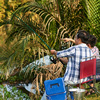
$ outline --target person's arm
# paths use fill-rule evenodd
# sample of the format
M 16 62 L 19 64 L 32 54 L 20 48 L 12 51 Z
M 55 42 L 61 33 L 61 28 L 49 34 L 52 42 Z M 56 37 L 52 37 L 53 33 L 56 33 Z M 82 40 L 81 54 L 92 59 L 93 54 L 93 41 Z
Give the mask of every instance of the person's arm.
M 68 60 L 67 58 L 60 58 L 57 60 L 60 60 L 64 63 L 62 64 L 67 64 Z M 56 56 L 57 55 L 57 51 L 55 50 L 50 50 L 51 54 Z
M 63 38 L 65 39 L 60 39 L 63 40 L 65 42 L 70 42 L 70 41 L 74 43 L 75 43 L 75 40 L 74 40 L 70 38 Z
M 56 56 L 57 55 L 57 51 L 55 50 L 50 50 L 51 54 Z
M 59 58 L 62 63 L 63 61 L 63 64 L 67 64 L 68 60 L 67 58 Z

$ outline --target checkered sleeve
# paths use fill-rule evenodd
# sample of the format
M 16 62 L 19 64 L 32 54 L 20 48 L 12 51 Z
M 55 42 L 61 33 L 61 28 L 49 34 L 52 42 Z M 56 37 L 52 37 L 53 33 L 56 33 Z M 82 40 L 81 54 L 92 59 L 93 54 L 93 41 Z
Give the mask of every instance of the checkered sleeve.
M 59 51 L 57 51 L 57 56 L 58 58 L 63 57 L 70 57 L 75 55 L 75 47 L 73 46 L 65 50 Z

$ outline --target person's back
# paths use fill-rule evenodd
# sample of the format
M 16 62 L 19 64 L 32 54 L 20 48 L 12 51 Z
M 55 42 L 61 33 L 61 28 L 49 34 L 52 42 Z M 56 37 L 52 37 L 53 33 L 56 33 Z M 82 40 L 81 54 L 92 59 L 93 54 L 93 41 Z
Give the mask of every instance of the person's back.
M 91 50 L 93 54 L 94 57 L 95 55 L 97 59 L 100 59 L 99 54 L 99 49 L 95 46 L 97 41 L 96 37 L 94 35 L 90 35 L 88 41 L 88 45 L 87 43 L 88 46 Z M 90 91 L 86 93 L 86 95 L 90 95 L 90 94 L 94 93 L 94 90 L 90 89 Z M 97 74 L 96 77 L 96 81 L 99 80 L 100 80 L 100 74 Z M 89 85 L 92 87 L 95 85 L 92 83 Z
M 79 76 L 80 62 L 82 59 L 83 58 L 89 57 L 93 55 L 91 51 L 86 44 L 87 44 L 87 43 L 89 36 L 88 32 L 87 32 L 83 30 L 79 30 L 75 38 L 75 42 L 76 46 L 73 46 L 65 50 L 59 51 L 54 50 L 50 50 L 51 54 L 55 55 L 58 57 L 56 58 L 66 57 L 69 59 L 65 61 L 67 62 L 68 61 L 66 69 L 64 76 L 64 81 L 66 87 L 67 87 L 66 85 L 69 84 L 75 84 L 79 83 Z M 47 98 L 46 97 L 46 93 L 44 93 L 43 97 Z M 83 79 L 82 82 L 85 81 L 87 81 L 86 77 L 84 81 Z
M 88 46 L 91 50 L 94 56 L 99 56 L 99 49 L 95 46 L 97 41 L 96 37 L 94 35 L 90 35 L 89 38 L 87 46 L 88 44 Z
M 99 55 L 99 50 L 95 45 L 91 50 L 94 56 L 100 56 Z M 98 58 L 99 57 L 97 57 L 97 58 Z
M 76 46 L 73 46 L 65 50 L 59 51 L 51 50 L 51 54 L 55 54 L 58 58 L 65 57 L 69 58 L 68 59 L 68 61 L 66 71 L 64 75 L 64 78 L 65 84 L 71 83 L 75 84 L 73 83 L 77 84 L 79 81 L 79 72 L 80 62 L 82 58 L 84 58 L 92 56 L 92 52 L 91 51 L 86 44 L 87 44 L 87 43 L 89 36 L 88 32 L 87 32 L 83 30 L 79 30 L 76 36 L 75 37 L 75 42 Z
M 64 81 L 68 81 L 69 80 L 75 83 L 76 85 L 77 81 L 79 84 L 79 75 L 80 63 L 81 59 L 83 61 L 82 59 L 87 57 L 91 57 L 93 55 L 91 51 L 85 43 L 81 43 L 81 44 L 74 46 L 70 48 L 69 48 L 67 52 L 68 52 L 68 51 L 72 53 L 66 56 L 69 58 L 69 62 L 68 60 L 66 71 L 64 77 Z M 83 60 L 87 60 L 89 59 L 85 59 Z M 88 79 L 86 77 L 86 79 L 84 81 Z M 66 53 L 65 51 L 64 53 Z

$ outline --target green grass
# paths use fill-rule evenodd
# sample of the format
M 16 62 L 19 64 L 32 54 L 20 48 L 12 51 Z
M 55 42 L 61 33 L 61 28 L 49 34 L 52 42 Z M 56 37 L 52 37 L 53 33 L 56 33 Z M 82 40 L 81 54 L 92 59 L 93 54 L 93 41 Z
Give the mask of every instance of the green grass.
M 96 93 L 93 93 L 93 94 L 86 96 L 85 95 L 86 100 L 100 100 L 100 94 Z M 95 85 L 97 89 L 99 93 L 100 91 L 100 82 L 99 82 L 95 84 Z
M 100 100 L 100 93 L 99 95 L 95 94 L 92 94 L 88 96 L 85 96 L 86 100 Z

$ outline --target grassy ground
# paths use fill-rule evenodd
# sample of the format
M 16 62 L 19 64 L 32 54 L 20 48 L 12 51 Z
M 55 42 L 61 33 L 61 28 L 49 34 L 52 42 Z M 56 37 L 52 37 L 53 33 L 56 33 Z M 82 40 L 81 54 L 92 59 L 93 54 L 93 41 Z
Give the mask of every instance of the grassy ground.
M 99 95 L 95 94 L 90 94 L 92 95 L 84 96 L 84 98 L 82 100 L 100 100 L 100 93 Z M 81 97 L 80 99 L 81 100 Z
M 95 94 L 91 94 L 93 95 L 85 96 L 86 100 L 100 100 L 100 93 L 98 96 Z
M 93 93 L 90 95 L 85 96 L 87 95 L 85 95 L 83 99 L 84 100 L 100 100 L 100 82 L 99 82 L 95 84 L 95 86 L 99 93 L 95 92 L 97 93 Z M 86 88 L 88 88 L 90 87 L 86 84 L 84 84 L 85 89 Z M 86 89 L 84 90 L 90 91 L 90 89 Z M 75 86 L 75 88 L 76 88 L 76 87 Z
M 100 94 L 96 93 L 92 94 L 87 96 L 85 96 L 86 100 L 100 100 Z M 99 82 L 95 84 L 95 85 L 97 89 L 99 93 L 100 91 L 100 82 Z

